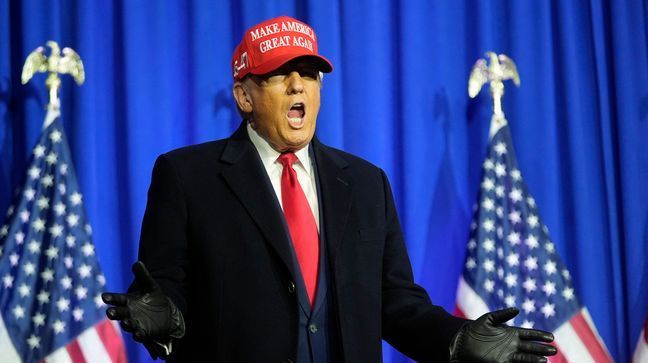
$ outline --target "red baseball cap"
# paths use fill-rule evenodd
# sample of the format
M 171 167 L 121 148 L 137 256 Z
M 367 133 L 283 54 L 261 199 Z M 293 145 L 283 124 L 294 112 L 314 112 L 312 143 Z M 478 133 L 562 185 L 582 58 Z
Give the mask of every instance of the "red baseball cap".
M 268 73 L 280 67 L 287 62 L 299 57 L 309 57 L 318 67 L 321 72 L 327 73 L 331 72 L 333 68 L 330 61 L 318 54 L 317 42 L 314 30 L 303 22 L 287 16 L 281 16 L 263 22 L 254 26 L 247 30 L 241 42 L 234 51 L 231 64 L 234 80 L 239 81 L 249 73 L 259 75 Z

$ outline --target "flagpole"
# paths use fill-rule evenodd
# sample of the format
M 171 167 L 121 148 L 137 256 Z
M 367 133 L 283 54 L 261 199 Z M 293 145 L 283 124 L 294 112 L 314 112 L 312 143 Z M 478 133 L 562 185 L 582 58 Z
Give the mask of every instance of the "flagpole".
M 45 83 L 49 91 L 49 101 L 47 107 L 47 114 L 43 124 L 43 128 L 47 128 L 60 114 L 60 100 L 58 96 L 58 91 L 61 85 L 61 80 L 58 74 L 70 74 L 75 80 L 78 85 L 84 84 L 85 74 L 82 60 L 79 56 L 73 49 L 66 47 L 61 52 L 58 43 L 54 41 L 49 41 L 45 44 L 51 49 L 50 56 L 45 56 L 45 48 L 41 46 L 37 48 L 29 54 L 24 64 L 21 79 L 22 84 L 26 84 L 32 78 L 35 73 L 44 72 L 49 73 Z
M 507 121 L 502 108 L 501 100 L 504 94 L 504 80 L 512 79 L 516 86 L 520 86 L 520 80 L 516 65 L 511 58 L 503 54 L 498 54 L 490 51 L 485 54 L 490 62 L 489 66 L 486 59 L 479 59 L 474 65 L 470 75 L 468 91 L 471 98 L 476 97 L 484 84 L 489 81 L 493 104 L 493 113 L 491 120 L 489 135 L 489 141 L 503 127 L 507 125 Z

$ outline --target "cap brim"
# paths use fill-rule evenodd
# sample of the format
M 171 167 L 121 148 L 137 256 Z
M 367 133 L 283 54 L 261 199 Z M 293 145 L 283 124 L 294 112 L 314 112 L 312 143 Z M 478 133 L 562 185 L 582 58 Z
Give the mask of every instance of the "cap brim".
M 306 54 L 301 53 L 299 54 L 287 54 L 265 62 L 264 64 L 258 67 L 254 68 L 249 71 L 250 74 L 261 75 L 269 73 L 279 68 L 286 63 L 299 58 L 303 58 L 308 59 L 317 65 L 318 70 L 324 73 L 328 73 L 332 72 L 333 68 L 332 63 L 324 57 L 318 55 Z

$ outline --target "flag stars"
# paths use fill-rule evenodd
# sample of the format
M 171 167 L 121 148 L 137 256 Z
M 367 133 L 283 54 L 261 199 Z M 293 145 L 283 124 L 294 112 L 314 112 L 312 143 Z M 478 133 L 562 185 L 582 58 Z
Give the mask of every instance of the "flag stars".
M 495 228 L 494 222 L 490 219 L 485 219 L 481 227 L 487 232 L 492 232 Z
M 31 262 L 27 262 L 23 267 L 23 269 L 26 275 L 29 276 L 35 273 L 35 265 Z
M 544 285 L 543 284 L 542 289 L 548 297 L 556 293 L 555 283 L 550 281 L 546 281 Z
M 94 301 L 97 308 L 101 308 L 101 307 L 105 306 L 105 304 L 101 298 L 101 294 L 97 294 L 94 298 Z
M 508 287 L 511 288 L 517 285 L 517 275 L 512 273 L 508 273 L 505 279 L 505 282 Z
M 533 234 L 529 235 L 525 241 L 525 244 L 532 250 L 538 247 L 539 245 L 538 239 L 533 235 L 531 235 Z
M 520 212 L 515 210 L 508 214 L 509 221 L 514 224 L 516 224 L 521 223 L 521 219 Z
M 474 239 L 475 238 L 471 238 L 468 243 L 468 249 L 473 250 L 475 249 L 477 245 Z
M 55 130 L 51 132 L 49 136 L 50 140 L 54 143 L 56 143 L 60 142 L 62 137 L 62 133 L 60 131 L 56 130 Z
M 534 228 L 538 226 L 539 224 L 538 216 L 532 214 L 527 217 L 527 224 L 530 226 L 528 227 Z
M 11 266 L 16 266 L 18 264 L 19 260 L 19 256 L 18 254 L 14 252 L 9 257 Z
M 519 233 L 515 232 L 511 232 L 507 237 L 508 242 L 512 245 L 514 246 L 519 244 L 520 242 L 520 237 Z
M 502 267 L 498 267 L 497 272 L 498 277 L 501 279 L 504 277 L 504 269 Z
M 37 219 L 33 221 L 31 225 L 34 230 L 38 232 L 40 232 L 44 230 L 45 228 L 45 221 L 39 218 L 37 218 Z
M 78 300 L 82 300 L 86 298 L 88 289 L 82 286 L 78 286 L 75 290 L 75 294 Z
M 483 267 L 485 271 L 490 272 L 494 271 L 494 261 L 490 259 L 486 259 L 483 263 Z
M 31 349 L 36 349 L 40 347 L 40 337 L 39 339 L 36 335 L 32 334 L 27 340 L 27 343 Z
M 41 304 L 45 304 L 49 303 L 50 299 L 50 293 L 44 290 L 41 290 L 37 295 L 37 299 L 40 305 Z
M 487 279 L 484 282 L 484 287 L 486 290 L 487 291 L 491 293 L 494 291 L 494 287 L 495 283 L 493 280 Z
M 37 159 L 43 157 L 45 154 L 45 147 L 42 145 L 38 144 L 35 148 L 34 147 L 33 154 Z
M 492 170 L 494 167 L 495 166 L 492 160 L 490 159 L 486 159 L 484 162 L 483 167 L 487 170 Z
M 24 239 L 25 235 L 21 230 L 14 235 L 14 239 L 15 239 L 17 244 L 20 245 L 24 242 Z
M 106 282 L 105 276 L 102 274 L 100 274 L 96 276 L 96 279 L 100 286 L 104 286 Z
M 30 253 L 34 254 L 40 252 L 40 245 L 41 245 L 37 240 L 33 240 L 29 243 L 28 243 L 27 247 Z
M 545 245 L 545 250 L 550 253 L 553 253 L 555 251 L 555 247 L 553 243 L 551 242 L 547 242 Z
M 52 269 L 48 268 L 46 268 L 41 274 L 41 278 L 46 282 L 52 281 L 54 276 L 54 272 Z
M 76 238 L 73 236 L 67 236 L 66 239 L 66 245 L 70 248 L 74 247 L 76 243 Z
M 562 295 L 565 300 L 570 301 L 573 299 L 574 299 L 574 290 L 571 288 L 567 288 L 563 290 Z
M 77 270 L 81 278 L 87 278 L 90 274 L 92 269 L 91 266 L 90 266 L 86 264 L 82 264 Z
M 57 216 L 61 216 L 65 213 L 66 209 L 66 207 L 63 203 L 59 202 L 54 206 L 54 210 Z
M 35 166 L 34 166 L 29 169 L 28 170 L 28 174 L 30 178 L 31 179 L 33 180 L 38 178 L 40 177 L 41 169 Z M 33 197 L 33 189 L 27 189 L 32 191 L 32 199 Z
M 25 223 L 29 220 L 30 214 L 30 212 L 26 210 L 19 212 L 19 217 L 22 222 Z
M 528 256 L 525 260 L 524 263 L 525 267 L 530 271 L 536 270 L 538 266 L 537 262 L 537 258 L 532 256 Z
M 0 228 L 0 238 L 5 237 L 8 233 L 8 226 L 4 225 L 4 226 L 1 227 L 3 228 Z
M 34 199 L 35 195 L 35 190 L 31 189 L 33 188 L 29 188 L 25 190 L 23 194 L 27 201 L 31 201 Z
M 471 257 L 467 259 L 466 264 L 466 268 L 470 270 L 476 267 L 476 263 L 474 258 Z
M 509 266 L 511 267 L 518 266 L 519 264 L 519 256 L 517 253 L 511 252 L 506 258 L 506 260 Z
M 68 215 L 66 219 L 67 222 L 69 227 L 74 227 L 78 224 L 79 218 L 79 216 L 73 213 L 69 215 Z
M 64 258 L 64 263 L 66 267 L 66 268 L 71 269 L 73 265 L 73 259 L 70 255 L 66 255 Z
M 91 243 L 87 242 L 81 248 L 83 254 L 87 257 L 94 255 L 94 247 Z
M 513 169 L 510 174 L 513 180 L 516 181 L 520 181 L 521 179 L 521 174 L 519 170 L 517 169 Z
M 76 192 L 74 192 L 70 197 L 70 202 L 75 206 L 79 205 L 82 201 L 82 196 L 80 193 Z
M 30 294 L 31 290 L 29 286 L 23 283 L 18 287 L 18 291 L 21 297 L 26 297 Z
M 56 224 L 50 228 L 49 231 L 53 238 L 57 238 L 57 237 L 61 236 L 61 235 L 63 231 L 63 226 L 59 225 L 60 224 Z
M 5 288 L 9 288 L 13 286 L 13 281 L 14 279 L 12 275 L 7 274 L 1 279 L 3 280 L 3 284 Z
M 485 178 L 481 185 L 482 188 L 487 191 L 490 191 L 494 189 L 495 185 L 493 180 L 489 178 Z
M 527 203 L 528 203 L 530 207 L 535 208 L 536 206 L 536 204 L 534 198 L 529 196 L 528 198 L 527 196 Z
M 543 268 L 547 275 L 551 276 L 553 274 L 557 272 L 556 264 L 554 261 L 548 260 L 545 264 Z
M 482 203 L 482 207 L 488 211 L 489 211 L 493 210 L 495 205 L 493 200 L 489 198 L 485 198 L 483 202 Z
M 546 319 L 555 315 L 555 305 L 547 302 L 542 306 L 541 311 L 545 317 Z
M 495 190 L 496 195 L 501 198 L 502 197 L 503 197 L 505 193 L 504 192 L 504 187 L 500 185 L 496 187 Z
M 55 334 L 59 334 L 64 332 L 65 330 L 65 323 L 62 321 L 58 319 L 52 324 L 53 331 L 54 329 Z
M 528 293 L 535 291 L 537 288 L 535 279 L 529 277 L 524 281 L 523 286 L 523 287 L 527 292 Z
M 59 171 L 61 175 L 65 175 L 67 174 L 68 166 L 67 164 L 61 164 L 59 168 Z
M 535 302 L 532 299 L 526 298 L 522 305 L 522 309 L 524 310 L 526 314 L 530 314 L 530 313 L 535 311 L 536 310 L 535 306 Z
M 46 175 L 42 177 L 40 181 L 41 183 L 44 187 L 51 187 L 53 184 L 53 177 L 50 175 Z
M 61 312 L 69 310 L 69 308 L 70 300 L 67 299 L 63 297 L 61 297 L 56 303 L 57 309 Z
M 45 161 L 48 163 L 46 164 L 52 165 L 56 163 L 58 159 L 57 154 L 52 151 L 52 152 L 49 153 L 45 159 Z
M 569 280 L 571 277 L 569 271 L 567 269 L 563 269 L 562 271 L 562 275 L 565 279 Z
M 25 311 L 23 307 L 19 305 L 16 305 L 12 310 L 13 313 L 16 319 L 20 319 L 24 317 Z
M 509 194 L 509 198 L 514 202 L 519 202 L 523 199 L 521 190 L 517 188 L 514 188 Z
M 45 315 L 41 313 L 37 313 L 32 317 L 32 321 L 33 323 L 36 327 L 43 326 L 45 323 Z
M 498 156 L 503 156 L 501 155 L 506 154 L 507 150 L 506 144 L 502 142 L 500 142 L 495 145 L 494 149 Z
M 496 213 L 499 218 L 503 218 L 503 208 L 500 206 L 499 205 L 496 209 Z
M 54 246 L 50 246 L 45 252 L 46 256 L 51 260 L 56 258 L 58 255 L 59 250 L 58 248 Z
M 488 238 L 484 240 L 483 246 L 484 250 L 488 252 L 492 252 L 493 251 L 495 247 L 494 242 L 492 239 Z
M 515 307 L 516 305 L 516 301 L 514 296 L 509 294 L 509 295 L 506 296 L 504 300 L 506 306 L 509 307 Z
M 495 172 L 498 177 L 503 177 L 505 174 L 506 176 L 506 167 L 504 164 L 498 163 L 495 167 Z
M 66 290 L 70 289 L 72 286 L 72 281 L 70 277 L 66 276 L 65 276 L 59 280 L 62 287 Z
M 60 183 L 58 186 L 59 193 L 62 195 L 65 195 L 67 190 L 66 187 L 67 186 L 63 183 Z
M 74 318 L 74 320 L 78 322 L 83 320 L 84 311 L 80 308 L 78 307 L 73 310 L 72 314 Z

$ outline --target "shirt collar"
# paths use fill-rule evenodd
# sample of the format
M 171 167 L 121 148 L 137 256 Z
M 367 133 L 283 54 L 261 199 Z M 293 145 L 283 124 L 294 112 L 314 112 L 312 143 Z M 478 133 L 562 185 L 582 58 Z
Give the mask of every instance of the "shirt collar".
M 279 164 L 276 160 L 282 154 L 277 151 L 251 127 L 250 123 L 248 122 L 246 127 L 250 139 L 257 151 L 266 169 L 270 166 L 276 163 Z M 294 152 L 299 162 L 310 177 L 311 171 L 311 163 L 308 151 L 310 144 L 308 144 L 298 151 Z

